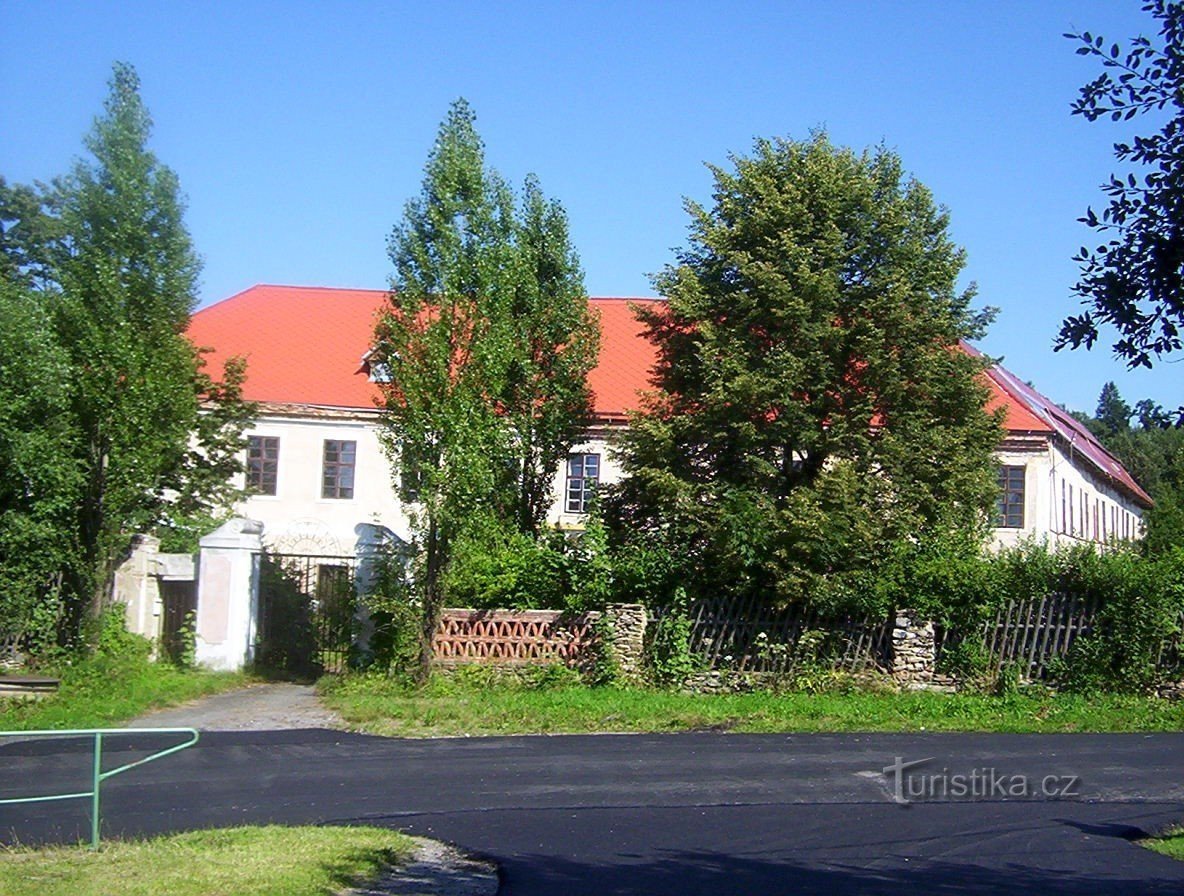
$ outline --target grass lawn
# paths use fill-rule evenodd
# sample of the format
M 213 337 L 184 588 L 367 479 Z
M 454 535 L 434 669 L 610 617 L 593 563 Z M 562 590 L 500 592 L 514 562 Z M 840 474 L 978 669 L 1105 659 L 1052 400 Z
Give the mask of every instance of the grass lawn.
M 439 677 L 419 689 L 374 674 L 322 679 L 320 689 L 323 699 L 356 729 L 376 734 L 419 737 L 453 735 L 604 732 L 661 732 L 710 729 L 743 732 L 946 731 L 1035 732 L 1125 732 L 1184 730 L 1184 703 L 1122 695 L 1076 695 L 1035 692 L 1001 696 L 929 693 L 820 693 L 700 695 L 642 689 L 600 688 L 566 685 L 543 687 L 493 681 L 487 676 Z
M 1169 856 L 1178 860 L 1184 861 L 1184 827 L 1166 833 L 1160 837 L 1145 840 L 1140 842 L 1146 847 Z
M 0 893 L 10 896 L 205 896 L 323 896 L 374 878 L 384 866 L 405 861 L 413 852 L 412 840 L 398 833 L 375 828 L 311 827 L 292 828 L 269 826 L 199 831 L 140 841 L 108 841 L 96 853 L 81 847 L 65 847 L 0 849 Z
M 165 663 L 155 664 L 139 658 L 101 656 L 79 661 L 59 670 L 61 685 L 58 693 L 35 700 L 0 699 L 0 730 L 72 729 L 77 728 L 114 727 L 151 710 L 179 704 L 195 698 L 243 686 L 250 680 L 246 675 L 234 673 L 216 673 L 199 670 L 181 670 Z

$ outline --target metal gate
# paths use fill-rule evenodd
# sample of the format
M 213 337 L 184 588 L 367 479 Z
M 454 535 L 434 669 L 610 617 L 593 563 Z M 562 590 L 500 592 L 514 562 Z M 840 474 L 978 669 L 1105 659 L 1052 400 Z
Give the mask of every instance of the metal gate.
M 357 561 L 355 557 L 263 553 L 261 557 L 258 617 L 256 633 L 256 661 L 264 670 L 301 677 L 311 677 L 327 672 L 339 672 L 345 669 L 354 640 L 355 626 Z

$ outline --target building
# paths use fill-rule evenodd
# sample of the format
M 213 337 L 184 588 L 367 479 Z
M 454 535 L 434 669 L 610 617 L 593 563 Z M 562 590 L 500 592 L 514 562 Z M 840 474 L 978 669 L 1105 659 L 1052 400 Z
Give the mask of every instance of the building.
M 259 285 L 195 313 L 188 332 L 196 346 L 211 349 L 206 359 L 214 371 L 231 355 L 247 358 L 246 398 L 259 404 L 259 416 L 249 435 L 246 484 L 252 492 L 237 512 L 263 522 L 266 544 L 276 550 L 295 553 L 350 554 L 378 526 L 405 540 L 410 536 L 410 522 L 393 489 L 391 468 L 377 436 L 378 391 L 364 363 L 385 291 Z M 989 408 L 1004 407 L 1007 434 L 999 452 L 1001 493 L 995 542 L 1009 545 L 1029 536 L 1060 541 L 1100 542 L 1140 536 L 1142 514 L 1152 501 L 1123 468 L 1078 421 L 998 365 L 988 372 Z M 598 482 L 614 482 L 622 473 L 609 448 L 612 432 L 624 426 L 645 387 L 655 356 L 629 306 L 657 299 L 591 298 L 602 325 L 601 354 L 589 380 L 595 397 L 593 425 L 556 475 L 550 524 L 580 528 L 590 494 Z

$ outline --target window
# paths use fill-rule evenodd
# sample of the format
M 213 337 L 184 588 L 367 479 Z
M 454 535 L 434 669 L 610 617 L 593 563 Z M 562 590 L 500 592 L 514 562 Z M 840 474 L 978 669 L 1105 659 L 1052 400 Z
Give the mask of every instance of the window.
M 996 526 L 1002 528 L 1024 528 L 1025 466 L 1000 466 L 998 479 L 1001 492 L 997 509 Z
M 565 508 L 568 513 L 584 513 L 588 511 L 599 480 L 600 470 L 600 454 L 573 454 L 568 456 L 567 467 L 566 494 Z
M 267 495 L 277 495 L 279 437 L 248 436 L 246 475 L 246 488 L 254 494 Z
M 325 440 L 323 454 L 322 485 L 322 498 L 349 499 L 353 497 L 356 450 L 356 441 Z

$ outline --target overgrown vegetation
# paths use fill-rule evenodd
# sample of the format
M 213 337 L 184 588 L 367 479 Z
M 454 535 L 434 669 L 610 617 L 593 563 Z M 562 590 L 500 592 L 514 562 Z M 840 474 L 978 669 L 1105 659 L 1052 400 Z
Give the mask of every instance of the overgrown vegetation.
M 114 727 L 151 710 L 182 703 L 195 698 L 243 686 L 249 680 L 245 675 L 234 673 L 216 673 L 150 660 L 151 645 L 145 638 L 126 632 L 122 617 L 122 608 L 112 608 L 88 626 L 87 636 L 95 645 L 92 653 L 84 655 L 74 651 L 47 649 L 41 656 L 38 672 L 61 677 L 58 693 L 38 699 L 0 700 L 0 730 L 25 730 Z
M 116 892 L 128 896 L 226 896 L 314 896 L 360 886 L 376 878 L 384 868 L 406 862 L 414 850 L 412 840 L 398 832 L 369 827 L 290 827 L 268 826 L 205 830 L 135 841 L 106 841 L 99 852 L 72 847 L 0 848 L 0 890 L 8 896 L 107 896 Z
M 713 206 L 690 203 L 690 244 L 654 281 L 666 301 L 641 311 L 647 337 L 658 350 L 654 387 L 620 439 L 626 476 L 605 501 L 614 542 L 640 552 L 665 552 L 677 558 L 680 579 L 713 596 L 756 596 L 772 605 L 812 603 L 845 609 L 867 609 L 884 561 L 896 547 L 960 532 L 982 537 L 996 493 L 994 450 L 1000 437 L 999 420 L 985 412 L 984 359 L 958 350 L 959 342 L 982 334 L 991 313 L 971 310 L 972 292 L 955 288 L 965 255 L 947 236 L 948 217 L 924 186 L 905 175 L 900 158 L 883 147 L 859 153 L 831 144 L 824 132 L 803 140 L 757 140 L 751 156 L 732 156 L 730 168 L 714 167 Z
M 239 466 L 240 437 L 251 410 L 240 398 L 244 369 L 239 360 L 228 364 L 219 383 L 204 371 L 200 354 L 183 335 L 196 300 L 200 263 L 184 224 L 184 203 L 176 177 L 148 148 L 152 120 L 140 97 L 138 76 L 129 64 L 115 64 L 103 113 L 85 140 L 88 156 L 51 184 L 0 186 L 0 491 L 0 649 L 28 639 L 82 647 L 83 625 L 108 601 L 114 571 L 133 533 L 156 531 L 183 541 L 194 533 L 190 520 L 207 518 L 232 498 L 231 475 Z

